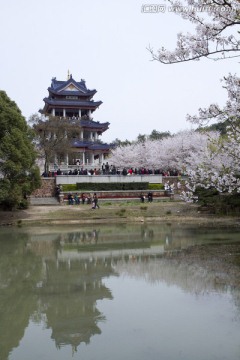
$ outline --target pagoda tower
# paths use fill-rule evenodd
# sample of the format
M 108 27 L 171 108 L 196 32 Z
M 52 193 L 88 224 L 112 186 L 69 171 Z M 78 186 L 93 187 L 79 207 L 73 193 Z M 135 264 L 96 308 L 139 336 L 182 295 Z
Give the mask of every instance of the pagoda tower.
M 93 120 L 92 114 L 102 103 L 102 101 L 94 101 L 93 98 L 97 91 L 88 89 L 86 86 L 85 80 L 75 81 L 72 76 L 68 74 L 68 79 L 65 81 L 60 81 L 55 78 L 52 78 L 51 86 L 48 89 L 48 96 L 43 99 L 45 105 L 39 112 L 47 117 L 50 116 L 67 118 L 77 124 L 79 129 L 77 137 L 74 137 L 71 142 L 71 151 L 66 154 L 56 154 L 50 167 L 52 170 L 57 167 L 63 170 L 68 169 L 76 165 L 90 168 L 95 167 L 100 167 L 101 165 L 108 156 L 110 148 L 110 144 L 105 144 L 100 141 L 100 137 L 109 127 L 109 122 L 101 123 Z

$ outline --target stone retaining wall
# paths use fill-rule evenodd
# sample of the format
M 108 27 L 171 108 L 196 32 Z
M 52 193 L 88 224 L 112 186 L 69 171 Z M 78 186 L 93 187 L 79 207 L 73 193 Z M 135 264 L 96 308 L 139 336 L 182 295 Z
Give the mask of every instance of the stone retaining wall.
M 55 196 L 55 189 L 56 185 L 55 178 L 41 178 L 41 188 L 35 190 L 31 195 L 31 196 L 39 198 L 47 197 L 51 197 Z

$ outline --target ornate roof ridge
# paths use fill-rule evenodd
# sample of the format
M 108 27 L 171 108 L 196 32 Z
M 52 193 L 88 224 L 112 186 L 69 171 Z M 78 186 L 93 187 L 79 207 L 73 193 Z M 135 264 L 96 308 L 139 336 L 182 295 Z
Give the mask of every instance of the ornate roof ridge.
M 97 92 L 94 88 L 94 90 L 87 90 L 87 92 L 77 91 L 63 90 L 60 92 L 57 90 L 53 89 L 50 87 L 48 87 L 49 94 L 50 93 L 56 95 L 63 95 L 61 96 L 69 95 L 73 95 L 74 92 L 74 95 L 86 97 L 93 97 L 96 93 Z

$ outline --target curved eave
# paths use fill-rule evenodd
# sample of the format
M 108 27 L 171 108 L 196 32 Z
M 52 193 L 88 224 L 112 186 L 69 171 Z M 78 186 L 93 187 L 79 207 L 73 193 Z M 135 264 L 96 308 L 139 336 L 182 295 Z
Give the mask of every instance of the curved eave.
M 79 140 L 77 140 L 72 143 L 72 147 L 77 148 L 81 148 L 90 150 L 95 151 L 109 151 L 111 147 L 111 145 L 107 144 L 96 143 L 83 141 Z
M 87 128 L 90 130 L 98 133 L 98 135 L 100 135 L 107 130 L 108 130 L 108 127 L 104 127 L 98 128 L 90 127 L 92 128 Z
M 53 108 L 65 108 L 65 109 L 69 108 L 73 108 L 90 109 L 94 109 L 94 110 L 102 104 L 102 101 L 96 101 L 98 102 L 91 101 L 71 100 L 61 100 L 45 98 L 42 100 L 45 102 L 45 106 L 44 108 L 48 107 Z
M 90 146 L 89 149 L 92 150 L 97 150 L 108 151 L 110 150 L 110 146 L 107 144 L 100 144 L 100 146 L 96 144 L 96 145 L 94 144 Z
M 99 130 L 103 132 L 104 131 L 106 131 L 109 127 L 110 123 L 109 122 L 103 123 L 101 123 L 89 120 L 82 120 L 81 118 L 80 123 L 80 125 L 82 128 L 89 129 L 89 128 L 95 130 L 95 131 L 99 131 Z

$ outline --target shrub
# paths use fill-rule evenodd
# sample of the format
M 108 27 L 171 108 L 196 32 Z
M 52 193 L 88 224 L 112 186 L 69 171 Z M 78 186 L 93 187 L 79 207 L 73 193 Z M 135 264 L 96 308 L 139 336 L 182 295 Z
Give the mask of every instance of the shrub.
M 125 212 L 126 214 L 126 209 L 120 209 L 117 213 L 116 211 L 116 215 L 120 216 L 124 216 Z
M 133 182 L 131 183 L 77 183 L 76 185 L 76 189 L 71 191 L 79 190 L 77 191 L 114 191 L 121 190 L 119 191 L 126 190 L 147 190 L 149 186 L 149 182 Z M 65 190 L 63 191 L 67 191 L 69 190 Z
M 151 190 L 164 190 L 164 184 L 149 184 L 148 189 Z
M 67 192 L 73 192 L 77 191 L 77 187 L 76 184 L 65 184 L 60 186 L 62 186 L 62 191 Z
M 224 194 L 220 193 L 215 189 L 214 188 L 210 189 L 197 188 L 196 190 L 196 194 L 198 197 L 198 202 L 200 206 L 207 207 L 212 210 L 213 213 L 222 214 L 229 214 L 227 215 L 234 214 L 239 214 L 240 212 L 240 194 L 238 193 L 229 194 L 227 193 Z

